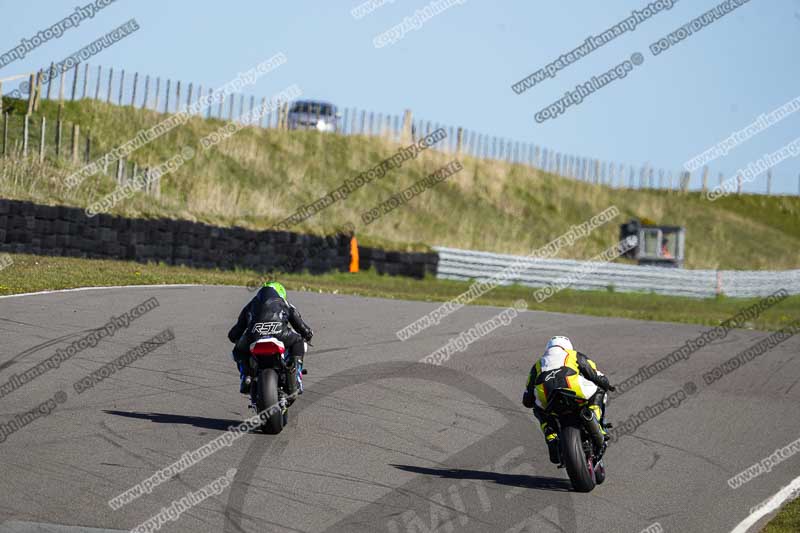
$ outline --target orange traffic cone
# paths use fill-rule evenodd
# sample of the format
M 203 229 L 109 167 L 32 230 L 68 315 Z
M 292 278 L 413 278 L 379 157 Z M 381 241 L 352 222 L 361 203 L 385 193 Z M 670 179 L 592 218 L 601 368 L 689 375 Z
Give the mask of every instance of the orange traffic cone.
M 350 243 L 350 265 L 349 270 L 351 273 L 355 273 L 359 272 L 359 254 L 357 241 L 354 235 L 352 235 Z

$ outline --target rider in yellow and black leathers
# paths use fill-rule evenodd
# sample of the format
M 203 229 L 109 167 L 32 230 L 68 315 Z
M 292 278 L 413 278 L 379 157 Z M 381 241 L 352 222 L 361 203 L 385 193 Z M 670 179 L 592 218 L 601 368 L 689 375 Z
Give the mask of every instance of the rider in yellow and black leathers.
M 595 363 L 584 354 L 574 350 L 568 337 L 558 336 L 550 339 L 544 354 L 531 369 L 522 403 L 526 408 L 533 408 L 534 414 L 539 421 L 549 449 L 551 461 L 558 464 L 558 456 L 555 426 L 550 416 L 545 413 L 551 392 L 558 389 L 571 389 L 578 397 L 589 400 L 588 407 L 592 410 L 604 434 L 603 419 L 603 410 L 605 391 L 615 390 L 604 375 L 598 371 Z

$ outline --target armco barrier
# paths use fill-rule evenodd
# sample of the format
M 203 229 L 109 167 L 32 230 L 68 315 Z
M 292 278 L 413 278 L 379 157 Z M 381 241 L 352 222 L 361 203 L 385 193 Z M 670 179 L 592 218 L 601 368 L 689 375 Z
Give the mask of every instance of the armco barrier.
M 610 287 L 619 292 L 651 292 L 659 294 L 704 298 L 722 294 L 733 297 L 764 297 L 783 287 L 791 294 L 800 294 L 800 270 L 776 271 L 736 271 L 694 270 L 602 263 L 598 263 L 590 274 L 583 276 L 575 276 L 578 280 L 569 288 L 579 290 L 606 290 Z M 437 277 L 445 279 L 467 280 L 471 279 L 486 280 L 499 273 L 506 267 L 517 261 L 523 261 L 527 268 L 516 277 L 501 284 L 517 283 L 528 286 L 540 287 L 567 279 L 590 262 L 558 259 L 533 260 L 519 256 L 470 251 L 443 247 L 434 247 L 439 254 Z
M 256 231 L 238 227 L 226 228 L 182 220 L 158 219 L 135 219 L 102 214 L 89 218 L 82 209 L 63 206 L 47 206 L 21 201 L 0 199 L 0 251 L 17 253 L 162 262 L 166 264 L 229 269 L 236 267 L 250 268 L 262 272 L 272 269 L 280 271 L 309 271 L 313 273 L 349 270 L 349 241 L 346 235 L 323 237 L 283 231 Z M 360 269 L 374 268 L 379 273 L 416 277 L 436 273 L 437 255 L 433 253 L 413 253 L 391 252 L 370 248 L 360 248 Z

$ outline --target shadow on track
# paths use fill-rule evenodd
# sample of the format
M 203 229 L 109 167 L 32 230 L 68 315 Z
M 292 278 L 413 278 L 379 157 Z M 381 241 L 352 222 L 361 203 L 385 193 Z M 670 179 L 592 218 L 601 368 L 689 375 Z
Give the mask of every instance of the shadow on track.
M 418 474 L 434 476 L 446 479 L 469 480 L 491 481 L 497 484 L 520 488 L 567 492 L 572 490 L 570 481 L 565 479 L 545 476 L 517 475 L 487 471 L 463 469 L 447 469 L 420 467 L 409 465 L 402 465 L 392 464 L 392 466 L 401 470 Z
M 131 418 L 149 420 L 155 423 L 189 425 L 200 428 L 214 430 L 225 431 L 231 426 L 238 426 L 242 420 L 222 419 L 159 413 L 151 413 L 131 412 L 112 410 L 103 410 L 104 413 Z
M 483 532 L 503 527 L 518 532 L 547 524 L 551 530 L 566 532 L 579 530 L 573 499 L 577 494 L 566 490 L 542 490 L 541 486 L 512 485 L 511 481 L 524 482 L 538 477 L 510 470 L 523 468 L 530 472 L 552 471 L 539 430 L 534 421 L 523 421 L 515 416 L 503 416 L 503 413 L 522 412 L 523 408 L 475 376 L 451 368 L 413 362 L 396 361 L 363 365 L 345 369 L 306 386 L 306 395 L 293 406 L 288 429 L 275 437 L 252 439 L 243 454 L 225 508 L 225 533 L 241 533 L 248 530 L 244 522 L 264 522 L 294 531 L 292 524 L 278 524 L 270 506 L 264 506 L 256 490 L 251 493 L 260 465 L 265 462 L 279 462 L 297 441 L 294 429 L 305 410 L 311 408 L 318 402 L 350 387 L 365 383 L 375 383 L 385 379 L 415 379 L 452 387 L 495 409 L 506 422 L 497 431 L 465 446 L 444 460 L 443 473 L 474 464 L 477 459 L 502 467 L 508 474 L 490 474 L 489 482 L 504 478 L 509 484 L 501 490 L 484 490 L 482 478 L 462 479 L 442 484 L 432 484 L 430 478 L 420 475 L 401 484 L 350 514 L 340 516 L 324 530 L 329 533 L 361 533 L 438 530 L 440 522 L 447 531 L 457 523 L 459 533 L 475 531 Z M 253 509 L 257 514 L 246 513 L 245 508 Z M 464 491 L 464 500 L 460 499 L 460 491 Z

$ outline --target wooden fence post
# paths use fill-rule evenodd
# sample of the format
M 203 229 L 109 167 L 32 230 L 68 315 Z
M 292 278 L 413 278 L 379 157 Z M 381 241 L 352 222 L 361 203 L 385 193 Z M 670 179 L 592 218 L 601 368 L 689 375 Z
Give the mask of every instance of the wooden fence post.
M 194 83 L 190 82 L 188 88 L 186 106 L 185 110 L 186 109 L 188 113 L 188 111 L 191 105 L 191 100 L 193 92 L 193 84 Z
M 142 109 L 146 109 L 149 96 L 149 75 L 146 75 L 144 87 L 144 93 L 143 102 L 141 108 Z
M 208 92 L 208 96 L 209 104 L 207 107 L 207 118 L 211 118 L 212 109 L 212 105 L 211 104 L 213 100 L 212 101 L 213 93 L 213 89 L 209 88 Z
M 407 143 L 412 142 L 412 133 L 413 113 L 411 109 L 406 109 L 403 114 L 402 133 L 402 142 Z
M 737 195 L 741 194 L 742 188 L 742 178 L 741 174 L 738 174 L 737 177 Z
M 46 117 L 42 115 L 41 120 L 41 128 L 39 144 L 39 163 L 44 163 L 45 147 L 45 143 Z
M 78 163 L 79 146 L 79 142 L 80 128 L 79 124 L 73 124 L 72 130 L 71 145 L 71 158 L 73 163 Z M 88 150 L 88 141 L 87 143 L 87 152 Z
M 95 98 L 94 99 L 99 101 L 99 99 L 101 84 L 102 66 L 98 66 L 97 78 L 95 94 Z
M 235 100 L 235 96 L 231 95 L 229 102 L 228 120 L 231 121 L 233 120 L 234 110 Z
M 164 113 L 168 113 L 169 109 L 169 105 L 170 91 L 171 80 L 167 79 L 166 87 L 165 100 Z
M 708 179 L 709 169 L 707 165 L 706 164 L 703 168 L 702 181 L 702 192 L 706 192 L 708 188 Z
M 115 175 L 115 180 L 117 184 L 117 186 L 121 186 L 123 184 L 121 183 L 122 179 L 123 157 L 117 160 Z
M 691 174 L 689 171 L 685 171 L 683 176 L 681 184 L 681 191 L 685 193 L 688 191 L 689 186 L 691 178 Z
M 48 78 L 47 85 L 46 100 L 50 100 L 51 95 L 52 81 L 54 74 L 54 64 L 52 61 L 48 70 Z
M 153 109 L 154 111 L 158 112 L 159 101 L 160 91 L 160 77 L 157 77 L 156 82 L 155 99 Z
M 73 79 L 71 95 L 71 101 L 75 101 L 76 100 L 77 88 L 77 84 L 79 68 L 79 64 L 76 64 L 73 70 Z
M 180 112 L 181 96 L 181 82 L 179 79 L 176 84 L 176 96 L 175 100 L 176 112 Z
M 85 151 L 84 161 L 85 163 L 89 163 L 90 162 L 91 154 L 91 134 L 90 130 L 87 130 L 86 136 Z
M 29 79 L 29 90 L 28 101 L 27 105 L 26 116 L 28 116 L 32 113 L 33 109 L 33 103 L 35 91 L 35 78 L 34 74 L 30 74 Z
M 135 72 L 134 75 L 132 93 L 131 103 L 131 107 L 135 107 L 135 102 L 137 90 L 138 80 L 138 72 Z
M 3 114 L 3 96 L 2 85 L 2 81 L 0 81 L 0 114 Z
M 29 124 L 30 115 L 25 114 L 24 118 L 23 131 L 23 157 L 27 157 L 28 149 Z
M 107 94 L 107 103 L 111 102 L 113 78 L 113 68 L 110 68 L 109 73 L 108 87 Z
M 772 172 L 771 167 L 767 172 L 766 194 L 769 195 L 771 194 L 771 190 Z
M 4 120 L 3 127 L 3 149 L 2 154 L 5 159 L 7 154 L 8 138 L 9 113 L 4 113 L 3 116 Z
M 64 103 L 64 83 L 66 75 L 64 71 L 62 70 L 59 77 L 59 96 L 57 116 L 57 121 L 61 121 L 62 119 Z
M 124 86 L 125 72 L 124 68 L 121 72 L 120 85 L 119 90 L 118 101 L 118 105 L 123 105 Z
M 259 127 L 263 127 L 265 116 L 268 116 L 268 113 L 266 111 L 266 97 L 262 97 L 259 110 L 259 114 L 260 116 L 258 122 Z
M 84 69 L 84 78 L 82 90 L 82 95 L 81 99 L 85 99 L 86 97 L 89 78 L 89 65 L 90 64 L 86 63 Z
M 57 121 L 56 136 L 56 146 L 55 151 L 57 159 L 61 153 L 62 131 L 62 127 L 63 125 L 60 119 Z
M 35 112 L 39 110 L 41 97 L 41 90 L 43 73 L 41 70 L 36 73 L 36 79 L 34 91 L 33 110 Z

